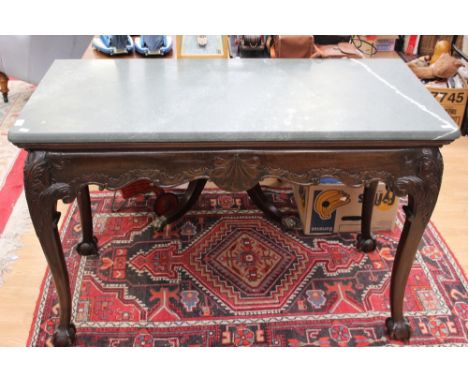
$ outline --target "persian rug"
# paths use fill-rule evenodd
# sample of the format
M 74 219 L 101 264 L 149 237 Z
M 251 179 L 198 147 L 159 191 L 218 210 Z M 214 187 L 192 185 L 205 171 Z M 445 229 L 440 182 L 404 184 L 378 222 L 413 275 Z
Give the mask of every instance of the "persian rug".
M 9 81 L 9 103 L 4 103 L 2 98 L 0 101 L 0 187 L 4 185 L 6 177 L 8 174 L 19 151 L 17 148 L 8 141 L 7 136 L 9 130 L 13 125 L 22 109 L 32 94 L 35 88 L 35 86 L 22 81 L 12 80 L 14 81 Z
M 325 236 L 305 236 L 300 230 L 286 231 L 265 218 L 244 193 L 231 194 L 215 189 L 204 191 L 195 208 L 182 219 L 159 232 L 153 228 L 151 210 L 153 199 L 136 198 L 116 214 L 111 211 L 112 192 L 92 193 L 95 233 L 99 240 L 100 257 L 79 257 L 75 250 L 81 231 L 76 205 L 72 206 L 64 220 L 61 233 L 72 285 L 73 303 L 73 320 L 77 325 L 77 346 L 380 346 L 403 345 L 397 341 L 390 341 L 385 333 L 384 321 L 389 315 L 389 283 L 394 254 L 402 227 L 403 215 L 400 211 L 395 230 L 377 234 L 378 247 L 373 253 L 365 254 L 354 249 L 355 234 L 336 234 Z M 465 276 L 441 236 L 431 223 L 426 231 L 409 278 L 404 307 L 414 333 L 409 345 L 461 346 L 468 344 L 468 284 Z M 54 328 L 58 321 L 59 308 L 56 293 L 50 275 L 46 273 L 38 301 L 28 341 L 28 346 L 50 346 Z M 269 189 L 268 194 L 281 209 L 291 211 L 295 209 L 292 193 L 284 189 Z

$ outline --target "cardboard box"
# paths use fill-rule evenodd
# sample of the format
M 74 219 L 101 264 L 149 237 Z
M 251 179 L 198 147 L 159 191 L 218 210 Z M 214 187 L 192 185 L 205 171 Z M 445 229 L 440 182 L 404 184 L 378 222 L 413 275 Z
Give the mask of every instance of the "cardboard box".
M 468 97 L 468 86 L 466 82 L 462 79 L 464 83 L 464 88 L 443 88 L 427 86 L 426 87 L 433 95 L 439 102 L 447 112 L 450 115 L 457 125 L 461 127 L 465 113 Z
M 359 35 L 359 39 L 366 43 L 362 43 L 359 48 L 363 53 L 369 55 L 375 53 L 372 48 L 371 43 L 375 47 L 376 52 L 386 52 L 395 50 L 395 43 L 399 35 Z M 358 46 L 360 41 L 357 41 Z
M 375 45 L 378 52 L 390 52 L 395 50 L 395 47 L 396 39 L 378 39 L 377 41 L 376 39 Z
M 321 184 L 314 186 L 293 186 L 295 199 L 303 226 L 304 233 L 308 235 L 338 232 L 361 232 L 361 223 L 363 192 L 363 186 L 354 188 L 347 186 L 333 179 L 324 179 Z M 385 231 L 393 229 L 395 223 L 398 206 L 398 198 L 393 192 L 387 191 L 384 183 L 379 183 L 376 195 L 371 226 L 373 231 Z

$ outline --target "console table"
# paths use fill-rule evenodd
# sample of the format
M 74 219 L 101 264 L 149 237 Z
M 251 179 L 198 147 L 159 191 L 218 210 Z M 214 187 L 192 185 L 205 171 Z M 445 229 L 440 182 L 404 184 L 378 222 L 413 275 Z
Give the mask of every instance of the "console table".
M 71 297 L 68 275 L 57 226 L 60 216 L 56 209 L 58 199 L 70 204 L 77 197 L 82 223 L 82 241 L 76 248 L 81 255 L 97 255 L 98 248 L 93 232 L 88 184 L 114 190 L 141 178 L 162 186 L 173 186 L 189 182 L 189 186 L 178 209 L 157 218 L 159 228 L 182 216 L 196 200 L 208 179 L 229 192 L 246 190 L 259 207 L 273 219 L 288 223 L 265 197 L 258 182 L 267 177 L 276 177 L 300 184 L 317 184 L 323 176 L 333 176 L 350 186 L 364 185 L 363 222 L 357 244 L 363 251 L 371 251 L 376 247 L 369 228 L 376 183 L 382 181 L 399 196 L 408 195 L 405 224 L 395 256 L 391 279 L 391 316 L 386 322 L 389 335 L 394 339 L 409 340 L 410 329 L 403 313 L 403 300 L 406 283 L 420 240 L 436 203 L 442 177 L 443 163 L 439 148 L 457 138 L 460 131 L 441 107 L 400 60 L 261 60 L 100 60 L 96 61 L 64 60 L 55 62 L 27 104 L 9 135 L 11 142 L 29 151 L 24 173 L 26 196 L 32 220 L 55 282 L 60 304 L 60 321 L 54 335 L 54 345 L 73 345 L 76 334 L 71 315 Z

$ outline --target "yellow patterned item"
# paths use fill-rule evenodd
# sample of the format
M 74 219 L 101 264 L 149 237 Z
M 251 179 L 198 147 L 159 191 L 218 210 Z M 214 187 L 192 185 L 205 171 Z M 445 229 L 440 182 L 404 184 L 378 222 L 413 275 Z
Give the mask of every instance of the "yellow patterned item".
M 350 195 L 343 191 L 339 190 L 327 190 L 322 192 L 315 198 L 314 205 L 314 209 L 319 215 L 322 220 L 327 220 L 331 218 L 334 211 L 338 208 L 347 204 L 351 201 Z

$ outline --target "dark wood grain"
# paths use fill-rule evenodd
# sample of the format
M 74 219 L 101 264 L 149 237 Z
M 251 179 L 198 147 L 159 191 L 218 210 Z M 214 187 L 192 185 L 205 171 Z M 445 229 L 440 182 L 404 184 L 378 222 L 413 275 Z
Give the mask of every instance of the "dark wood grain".
M 261 211 L 265 213 L 266 216 L 275 221 L 281 224 L 282 217 L 281 213 L 271 201 L 267 199 L 261 188 L 261 186 L 257 183 L 254 187 L 246 191 L 251 199 L 257 206 Z
M 57 227 L 60 215 L 56 208 L 58 199 L 70 203 L 76 195 L 72 191 L 69 185 L 62 183 L 54 183 L 48 170 L 51 164 L 47 159 L 46 152 L 33 152 L 28 155 L 24 170 L 25 193 L 31 217 L 35 230 L 48 263 L 50 271 L 53 277 L 59 300 L 60 308 L 60 320 L 55 332 L 53 341 L 56 346 L 70 346 L 74 344 L 76 331 L 71 321 L 71 296 L 68 272 Z
M 375 250 L 376 246 L 376 241 L 373 237 L 371 231 L 371 224 L 375 198 L 378 182 L 372 182 L 364 187 L 364 191 L 362 207 L 361 231 L 357 238 L 357 248 L 361 250 L 366 253 Z
M 80 213 L 82 234 L 82 240 L 76 247 L 79 254 L 83 256 L 89 256 L 98 255 L 97 238 L 93 234 L 93 228 L 92 217 L 91 204 L 88 185 L 84 185 L 78 193 L 77 197 L 78 205 Z

